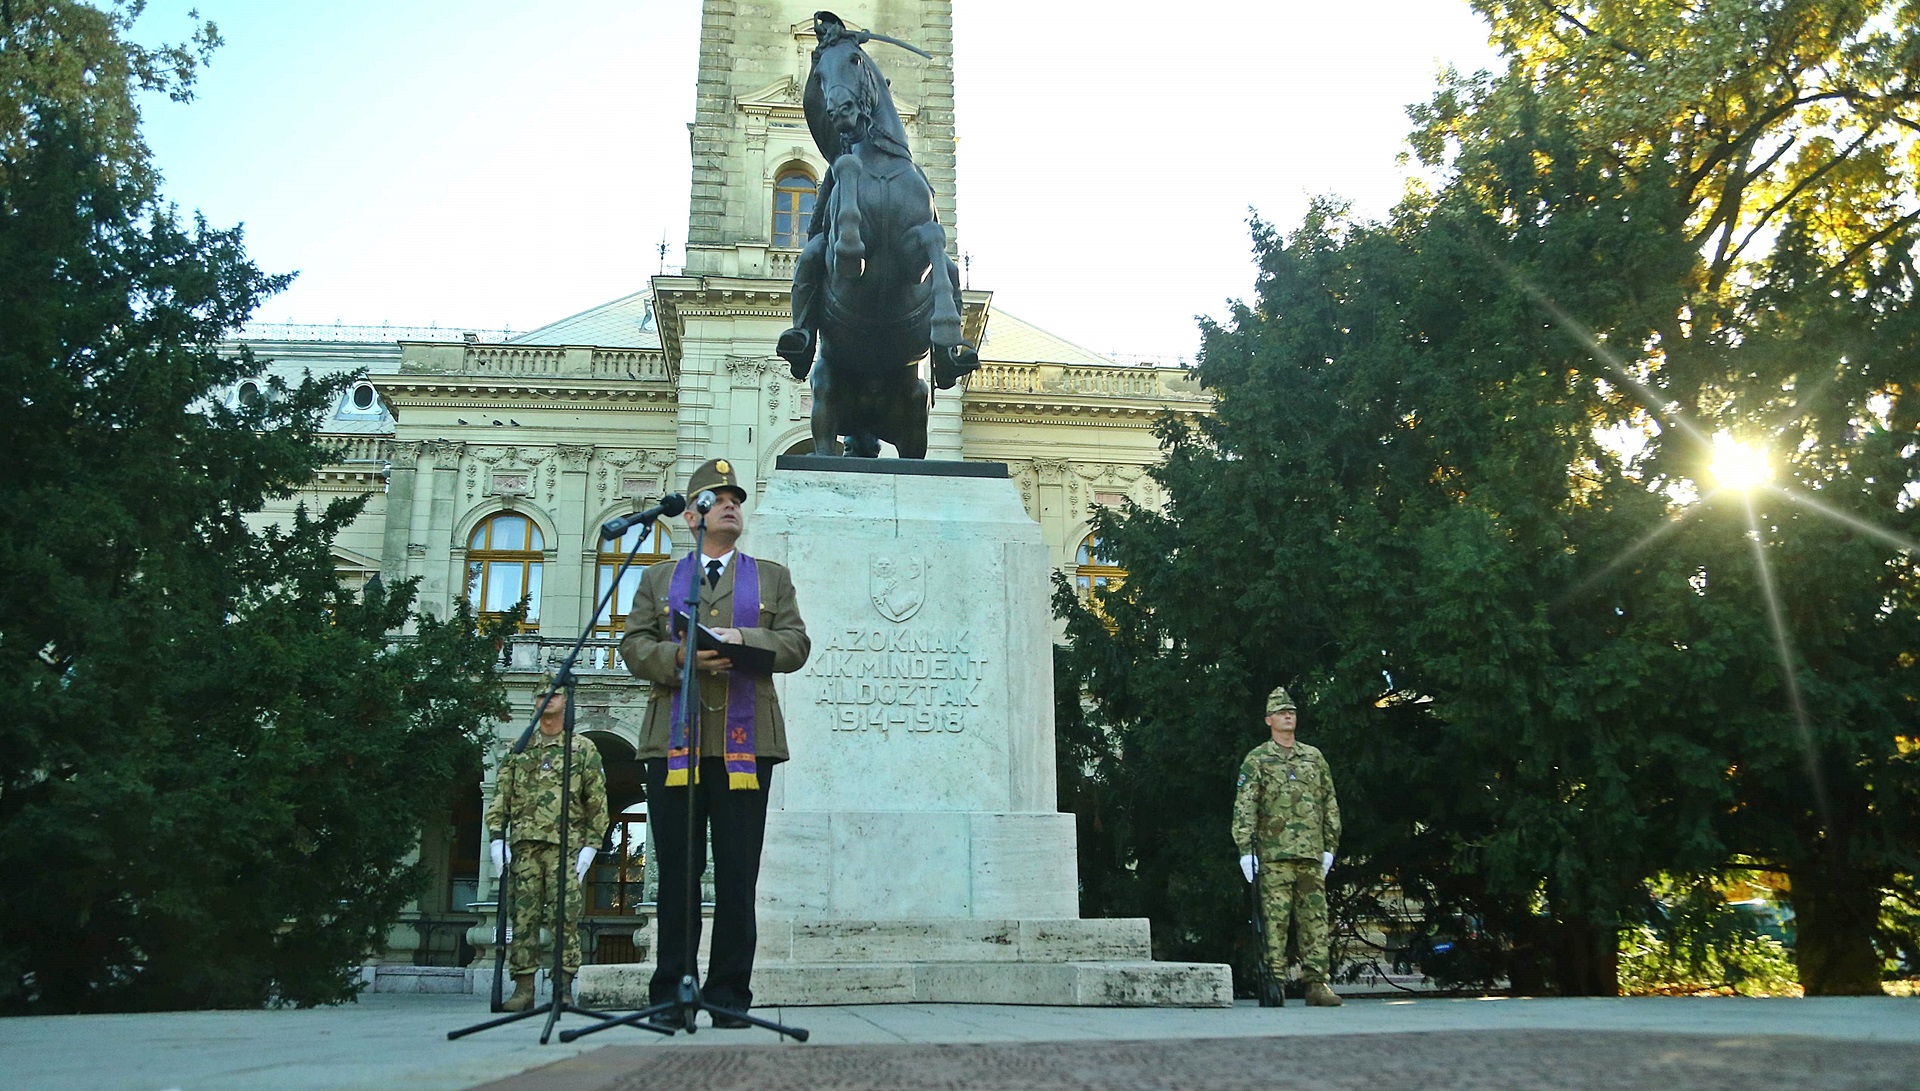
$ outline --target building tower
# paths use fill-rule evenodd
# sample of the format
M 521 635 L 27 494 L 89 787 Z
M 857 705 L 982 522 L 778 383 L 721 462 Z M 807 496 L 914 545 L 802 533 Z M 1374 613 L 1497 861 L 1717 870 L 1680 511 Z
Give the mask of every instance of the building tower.
M 752 471 L 755 493 L 780 454 L 810 449 L 811 393 L 790 380 L 771 346 L 790 320 L 790 283 L 817 187 L 828 167 L 811 140 L 801 102 L 814 43 L 813 18 L 819 0 L 774 0 L 764 3 L 704 0 L 695 117 L 689 128 L 693 163 L 685 271 L 653 280 L 662 346 L 679 377 L 678 475 L 682 478 L 705 459 L 724 453 Z M 837 9 L 849 24 L 900 38 L 934 55 L 932 61 L 882 43 L 872 49 L 888 77 L 917 161 L 932 183 L 950 254 L 958 257 L 951 0 L 856 0 Z M 957 389 L 938 395 L 929 427 L 929 458 L 961 458 L 961 392 Z M 989 294 L 968 292 L 963 318 L 968 341 L 983 343 Z

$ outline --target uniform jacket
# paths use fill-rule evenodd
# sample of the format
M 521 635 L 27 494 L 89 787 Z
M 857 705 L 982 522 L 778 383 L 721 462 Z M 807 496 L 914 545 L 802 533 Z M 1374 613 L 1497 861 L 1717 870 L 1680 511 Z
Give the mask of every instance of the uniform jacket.
M 536 730 L 525 751 L 508 755 L 499 768 L 487 820 L 489 839 L 500 839 L 509 826 L 513 842 L 534 841 L 558 844 L 561 799 L 562 735 L 549 736 Z M 596 747 L 582 735 L 574 734 L 571 770 L 575 788 L 569 799 L 567 850 L 599 845 L 609 826 L 604 765 Z
M 1259 856 L 1264 863 L 1293 860 L 1318 860 L 1323 852 L 1336 852 L 1342 824 L 1330 769 L 1318 748 L 1297 741 L 1288 755 L 1271 738 L 1250 751 L 1240 766 L 1233 816 L 1232 835 L 1241 855 L 1251 853 L 1257 836 Z
M 673 702 L 678 699 L 680 675 L 671 625 L 671 611 L 684 610 L 684 603 L 671 602 L 670 585 L 676 562 L 662 562 L 649 567 L 642 577 L 621 645 L 622 658 L 633 675 L 653 683 L 637 758 L 666 758 Z M 757 626 L 741 628 L 743 643 L 773 650 L 775 672 L 797 671 L 807 660 L 812 646 L 798 608 L 790 572 L 785 566 L 756 558 L 761 589 Z M 755 678 L 755 735 L 757 756 L 783 762 L 789 758 L 784 722 L 771 677 Z M 699 672 L 702 757 L 723 757 L 727 677 L 724 673 Z M 733 627 L 735 578 L 739 553 L 714 588 L 701 587 L 701 622 L 711 628 Z

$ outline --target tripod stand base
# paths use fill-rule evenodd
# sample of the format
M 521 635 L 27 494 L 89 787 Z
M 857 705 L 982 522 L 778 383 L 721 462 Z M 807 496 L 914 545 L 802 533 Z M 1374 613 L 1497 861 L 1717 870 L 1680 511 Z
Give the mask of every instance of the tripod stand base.
M 601 1021 L 603 1026 L 591 1029 L 605 1029 L 604 1025 L 625 1020 L 613 1014 L 580 1007 L 561 1001 L 549 1001 L 523 1011 L 448 1032 L 447 1039 L 454 1040 L 464 1036 L 496 1028 L 527 1019 L 542 1016 L 548 1017 L 548 1022 L 541 1035 L 540 1044 L 547 1044 L 552 1034 L 553 1027 L 560 1016 L 568 1013 L 581 1015 Z M 671 1030 L 650 1024 L 636 1024 L 639 1028 L 671 1035 Z M 562 1030 L 560 1037 L 563 1042 L 571 1041 L 582 1032 Z
M 703 999 L 697 981 L 689 977 L 682 980 L 676 999 L 650 1006 L 620 1017 L 607 1019 L 599 1025 L 562 1031 L 559 1039 L 565 1044 L 587 1035 L 619 1025 L 639 1026 L 669 1035 L 681 1031 L 691 1035 L 697 1032 L 696 1014 L 706 1010 L 714 1019 L 717 1027 L 721 1018 L 731 1019 L 736 1027 L 742 1024 L 771 1030 L 784 1037 L 791 1037 L 800 1042 L 806 1042 L 811 1033 L 803 1028 L 791 1027 L 758 1017 L 747 1012 L 709 1004 Z M 655 1022 L 653 1017 L 671 1012 L 678 1016 L 678 1026 L 672 1025 L 674 1021 Z

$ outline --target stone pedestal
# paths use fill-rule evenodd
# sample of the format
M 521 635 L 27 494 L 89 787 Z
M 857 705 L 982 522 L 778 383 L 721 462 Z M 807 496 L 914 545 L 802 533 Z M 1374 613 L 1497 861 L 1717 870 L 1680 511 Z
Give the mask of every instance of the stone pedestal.
M 1040 532 L 999 464 L 784 457 L 750 517 L 743 549 L 791 568 L 814 648 L 807 667 L 778 681 L 793 759 L 775 771 L 759 892 L 761 940 L 755 974 L 756 1003 L 947 1002 L 1212 1005 L 1232 1002 L 1226 966 L 1152 963 L 1145 920 L 1080 920 L 1074 819 L 1056 810 L 1048 561 Z M 581 976 L 593 1004 L 642 1003 L 648 967 L 586 967 Z

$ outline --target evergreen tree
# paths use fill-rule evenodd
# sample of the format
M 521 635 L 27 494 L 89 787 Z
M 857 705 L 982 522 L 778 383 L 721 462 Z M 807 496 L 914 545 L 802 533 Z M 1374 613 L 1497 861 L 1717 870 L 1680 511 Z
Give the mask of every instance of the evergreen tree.
M 221 395 L 259 370 L 259 360 L 220 344 L 284 278 L 264 275 L 247 260 L 238 231 L 184 223 L 157 199 L 138 142 L 104 140 L 94 114 L 63 96 L 60 21 L 83 5 L 9 6 L 6 137 L 0 148 L 0 430 L 7 438 L 0 484 L 0 691 L 0 925 L 0 1012 L 34 1012 L 332 1002 L 355 995 L 355 967 L 380 948 L 401 907 L 420 892 L 420 869 L 405 862 L 425 824 L 443 820 L 456 787 L 473 783 L 483 733 L 505 705 L 490 666 L 495 646 L 464 611 L 444 622 L 415 615 L 418 636 L 396 644 L 388 635 L 410 621 L 411 585 L 356 596 L 336 578 L 330 542 L 364 502 L 347 499 L 278 527 L 254 519 L 267 500 L 291 496 L 329 456 L 315 429 L 346 380 L 271 383 L 271 398 L 229 409 Z M 105 101 L 125 94 L 110 66 L 93 69 Z M 20 41 L 34 42 L 49 70 L 15 64 Z
M 1427 936 L 1455 940 L 1441 975 L 1579 992 L 1613 992 L 1616 930 L 1639 913 L 1648 876 L 1755 860 L 1787 869 L 1802 916 L 1802 977 L 1810 992 L 1877 990 L 1873 908 L 1914 874 L 1913 517 L 1916 487 L 1912 320 L 1913 69 L 1910 8 L 1756 0 L 1723 4 L 1482 5 L 1510 62 L 1505 74 L 1453 78 L 1417 116 L 1416 145 L 1440 180 L 1381 224 L 1355 224 L 1323 202 L 1287 237 L 1256 222 L 1257 300 L 1205 332 L 1197 377 L 1219 396 L 1214 418 L 1164 424 L 1166 511 L 1108 514 L 1098 529 L 1130 579 L 1097 618 L 1061 595 L 1074 643 L 1063 682 L 1086 685 L 1111 751 L 1091 778 L 1136 886 L 1111 908 L 1147 912 L 1192 955 L 1221 956 L 1238 913 L 1225 820 L 1237 757 L 1259 739 L 1259 696 L 1279 681 L 1301 686 L 1304 735 L 1332 757 L 1349 831 L 1337 880 L 1351 913 L 1379 916 L 1366 892 L 1399 889 L 1424 909 Z M 1706 476 L 1710 433 L 1723 429 L 1777 432 L 1802 504 L 1769 493 L 1755 522 Z M 1767 581 L 1787 599 L 1771 625 Z M 1803 730 L 1791 690 L 1808 695 Z

